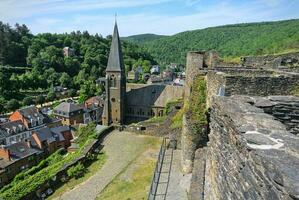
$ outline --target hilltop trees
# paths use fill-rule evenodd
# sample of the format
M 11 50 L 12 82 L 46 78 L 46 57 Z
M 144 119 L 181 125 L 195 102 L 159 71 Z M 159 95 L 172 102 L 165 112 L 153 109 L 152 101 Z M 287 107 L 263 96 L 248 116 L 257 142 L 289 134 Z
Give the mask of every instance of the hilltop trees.
M 159 38 L 148 42 L 144 39 L 140 42 L 157 61 L 161 64 L 167 64 L 172 62 L 180 64 L 185 64 L 186 54 L 188 51 L 197 50 L 217 50 L 222 57 L 232 58 L 249 55 L 274 54 L 286 51 L 299 49 L 299 19 L 296 20 L 292 20 L 273 22 L 241 24 L 214 27 L 198 30 L 184 32 L 171 36 Z
M 105 38 L 97 34 L 93 36 L 86 31 L 82 32 L 78 31 L 64 34 L 55 34 L 47 33 L 32 35 L 26 26 L 16 24 L 14 28 L 5 23 L 0 22 L 0 98 L 2 103 L 9 101 L 12 97 L 20 101 L 24 105 L 32 102 L 27 99 L 22 102 L 24 98 L 23 93 L 27 91 L 36 91 L 34 90 L 44 91 L 47 96 L 47 100 L 54 100 L 56 95 L 53 89 L 56 85 L 72 89 L 71 95 L 75 95 L 77 90 L 81 91 L 81 99 L 85 99 L 91 96 L 101 93 L 101 89 L 97 89 L 95 82 L 97 78 L 105 75 L 105 70 L 107 63 L 112 36 Z M 156 63 L 152 57 L 144 50 L 136 45 L 125 42 L 123 42 L 124 56 L 126 60 L 131 60 L 125 64 L 132 66 L 141 59 L 147 63 L 154 64 Z M 16 73 L 12 70 L 4 70 L 3 65 L 15 67 L 24 67 L 29 68 L 21 73 Z M 70 51 L 70 55 L 64 55 L 63 47 L 69 47 Z M 6 108 L 13 108 L 9 106 Z

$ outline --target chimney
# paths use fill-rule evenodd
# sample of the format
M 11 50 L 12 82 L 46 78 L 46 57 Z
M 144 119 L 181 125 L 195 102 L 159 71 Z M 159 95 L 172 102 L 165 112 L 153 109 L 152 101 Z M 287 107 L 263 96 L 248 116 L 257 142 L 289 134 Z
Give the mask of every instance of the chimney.
M 8 149 L 4 146 L 0 148 L 0 157 L 6 159 L 10 161 L 11 160 L 10 155 L 10 150 Z

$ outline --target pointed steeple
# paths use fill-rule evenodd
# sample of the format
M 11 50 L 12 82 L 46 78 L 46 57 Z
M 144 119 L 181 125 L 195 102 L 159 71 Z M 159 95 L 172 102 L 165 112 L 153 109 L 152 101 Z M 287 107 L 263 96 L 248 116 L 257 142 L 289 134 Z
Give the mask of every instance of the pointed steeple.
M 121 48 L 121 44 L 118 31 L 117 23 L 115 20 L 115 24 L 112 39 L 110 51 L 109 56 L 108 63 L 106 71 L 123 71 L 124 69 L 123 58 Z

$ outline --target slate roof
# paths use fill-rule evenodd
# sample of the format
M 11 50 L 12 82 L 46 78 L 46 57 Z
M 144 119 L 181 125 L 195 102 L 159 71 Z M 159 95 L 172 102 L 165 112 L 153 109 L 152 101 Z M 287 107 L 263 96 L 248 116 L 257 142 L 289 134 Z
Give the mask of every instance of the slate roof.
M 83 108 L 76 105 L 76 104 L 65 102 L 60 103 L 57 107 L 54 108 L 55 111 L 59 111 L 67 113 L 71 113 L 79 110 L 82 110 Z
M 66 131 L 70 131 L 70 127 L 68 126 L 57 126 L 59 127 L 55 127 L 50 129 L 52 133 L 54 133 L 58 134 Z
M 0 171 L 9 165 L 13 163 L 17 160 L 27 157 L 28 157 L 34 154 L 38 154 L 43 153 L 43 151 L 33 148 L 28 147 L 27 143 L 25 142 L 18 142 L 20 143 L 16 143 L 9 146 L 6 146 L 6 148 L 10 150 L 10 154 L 11 160 L 3 159 L 5 158 L 0 158 Z
M 111 71 L 111 72 L 115 71 L 119 72 L 124 70 L 123 58 L 121 48 L 121 44 L 118 31 L 117 23 L 115 23 L 112 39 L 111 45 L 108 62 L 107 66 L 106 71 Z
M 44 117 L 38 110 L 35 106 L 28 106 L 30 107 L 21 108 L 23 109 L 18 109 L 18 110 L 22 115 L 22 116 L 28 120 L 33 119 L 37 121 L 38 117 L 41 119 L 44 119 Z
M 53 137 L 52 133 L 48 127 L 46 127 L 39 129 L 34 131 L 34 132 L 37 136 L 40 141 L 44 141 L 51 140 L 52 137 L 53 139 Z
M 15 160 L 30 156 L 31 155 L 37 153 L 41 153 L 43 152 L 37 149 L 28 147 L 27 143 L 25 142 L 19 142 L 6 147 L 6 148 L 10 150 L 11 159 L 15 159 Z
M 21 120 L 16 120 L 18 121 L 12 121 L 1 124 L 0 125 L 0 129 L 2 129 L 5 133 L 6 137 L 9 136 L 13 135 L 26 131 L 26 127 L 25 126 L 22 122 Z M 0 130 L 0 135 L 1 135 L 1 131 Z M 10 131 L 7 130 L 9 129 Z M 1 136 L 0 137 L 1 139 Z
M 65 139 L 63 135 L 62 136 L 62 132 L 67 131 L 68 131 L 71 129 L 67 126 L 58 126 L 60 127 L 56 127 L 49 129 L 51 128 L 46 127 L 39 129 L 35 131 L 34 132 L 40 141 L 48 141 L 46 142 L 51 143 L 55 141 L 64 141 Z
M 7 137 L 7 135 L 6 131 L 5 131 L 2 129 L 0 129 L 0 139 L 3 139 Z

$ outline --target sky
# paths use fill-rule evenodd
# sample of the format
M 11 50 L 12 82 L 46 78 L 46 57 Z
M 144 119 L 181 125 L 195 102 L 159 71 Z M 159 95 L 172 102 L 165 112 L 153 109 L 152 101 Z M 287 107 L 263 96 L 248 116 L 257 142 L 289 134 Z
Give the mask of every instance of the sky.
M 0 0 L 0 21 L 13 25 L 14 23 L 26 24 L 33 34 L 48 32 L 55 33 L 63 33 L 78 30 L 82 31 L 86 30 L 93 34 L 97 33 L 106 36 L 111 34 L 115 19 L 116 12 L 120 35 L 125 36 L 148 33 L 167 35 L 172 35 L 183 31 L 199 29 L 221 25 L 251 22 L 272 21 L 299 18 L 299 0 Z

